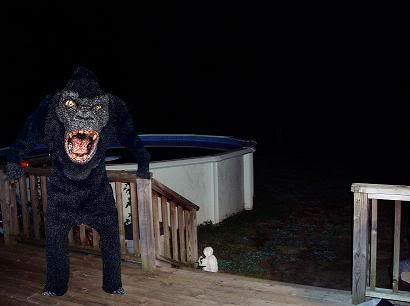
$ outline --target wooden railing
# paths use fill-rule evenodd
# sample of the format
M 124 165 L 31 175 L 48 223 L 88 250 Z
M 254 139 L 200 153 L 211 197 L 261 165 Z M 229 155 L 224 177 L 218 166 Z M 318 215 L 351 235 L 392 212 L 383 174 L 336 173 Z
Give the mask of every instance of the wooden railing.
M 352 291 L 352 300 L 354 304 L 358 304 L 364 301 L 366 296 L 371 297 L 388 299 L 406 302 L 410 302 L 410 293 L 399 290 L 399 281 L 400 247 L 401 217 L 402 203 L 405 201 L 410 201 L 410 186 L 376 185 L 378 184 L 360 184 L 356 183 L 352 185 L 351 191 L 354 192 L 354 212 L 353 235 L 353 256 Z M 390 200 L 394 201 L 395 208 L 394 233 L 394 245 L 392 269 L 392 289 L 378 288 L 376 286 L 377 271 L 376 270 L 377 248 L 377 240 L 378 200 Z
M 197 248 L 196 213 L 199 207 L 154 179 L 149 180 L 138 178 L 134 172 L 116 171 L 107 171 L 108 178 L 112 185 L 117 208 L 121 251 L 122 259 L 140 262 L 145 270 L 150 270 L 166 262 L 177 266 L 182 265 L 191 265 L 197 260 L 198 254 Z M 25 177 L 20 178 L 18 182 L 11 183 L 7 181 L 3 170 L 0 167 L 0 198 L 4 236 L 6 244 L 10 244 L 13 240 L 38 244 L 44 244 L 44 212 L 47 208 L 47 179 L 51 170 L 44 168 L 27 168 Z M 68 235 L 69 249 L 91 253 L 100 253 L 98 232 L 88 225 L 82 224 L 73 228 Z M 125 221 L 131 228 L 132 240 L 126 240 Z M 128 216 L 123 213 L 129 212 Z
M 153 225 L 155 241 L 155 250 L 157 255 L 157 259 L 166 261 L 170 263 L 194 263 L 198 258 L 197 240 L 196 213 L 199 207 L 176 193 L 164 185 L 153 179 L 152 191 L 153 189 L 152 202 Z

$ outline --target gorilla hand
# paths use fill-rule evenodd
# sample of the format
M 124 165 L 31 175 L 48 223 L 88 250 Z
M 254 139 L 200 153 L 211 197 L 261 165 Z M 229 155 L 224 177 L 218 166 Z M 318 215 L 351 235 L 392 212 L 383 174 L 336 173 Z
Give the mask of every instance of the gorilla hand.
M 17 180 L 24 175 L 24 172 L 21 166 L 16 163 L 10 162 L 8 162 L 6 166 L 6 173 L 8 180 Z

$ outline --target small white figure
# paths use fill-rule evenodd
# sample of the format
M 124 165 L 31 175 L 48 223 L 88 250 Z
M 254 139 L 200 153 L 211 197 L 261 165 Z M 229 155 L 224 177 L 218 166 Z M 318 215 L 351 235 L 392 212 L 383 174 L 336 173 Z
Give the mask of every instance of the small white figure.
M 213 248 L 211 247 L 205 247 L 203 251 L 205 258 L 201 256 L 199 257 L 198 262 L 199 264 L 202 268 L 202 270 L 210 272 L 218 272 L 218 265 L 216 257 L 213 254 Z

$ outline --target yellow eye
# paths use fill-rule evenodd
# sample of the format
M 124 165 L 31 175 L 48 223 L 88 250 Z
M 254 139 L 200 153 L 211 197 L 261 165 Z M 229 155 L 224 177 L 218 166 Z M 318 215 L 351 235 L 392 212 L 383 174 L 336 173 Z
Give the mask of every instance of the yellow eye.
M 73 100 L 69 99 L 65 101 L 65 105 L 67 108 L 71 108 L 76 106 L 76 104 Z
M 101 104 L 97 104 L 95 107 L 95 111 L 96 109 L 97 111 L 101 109 L 102 107 L 102 105 Z

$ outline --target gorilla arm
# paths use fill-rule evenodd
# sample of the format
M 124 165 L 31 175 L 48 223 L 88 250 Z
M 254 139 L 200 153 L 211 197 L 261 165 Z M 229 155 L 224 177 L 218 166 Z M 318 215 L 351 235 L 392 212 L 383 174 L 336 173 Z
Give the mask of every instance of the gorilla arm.
M 45 125 L 47 120 L 49 100 L 47 97 L 27 119 L 15 142 L 8 151 L 7 156 L 7 175 L 10 180 L 15 180 L 21 177 L 24 173 L 20 165 L 23 157 L 36 145 L 41 143 L 45 143 Z
M 128 148 L 133 156 L 136 160 L 138 165 L 137 176 L 142 178 L 149 179 L 150 178 L 149 169 L 150 155 L 145 148 L 141 140 L 138 136 L 135 131 L 134 125 L 130 114 L 128 111 L 124 101 L 123 101 L 117 97 L 112 97 L 114 100 L 114 109 L 110 110 L 110 115 L 114 113 L 115 114 L 117 134 L 118 140 L 120 144 Z

